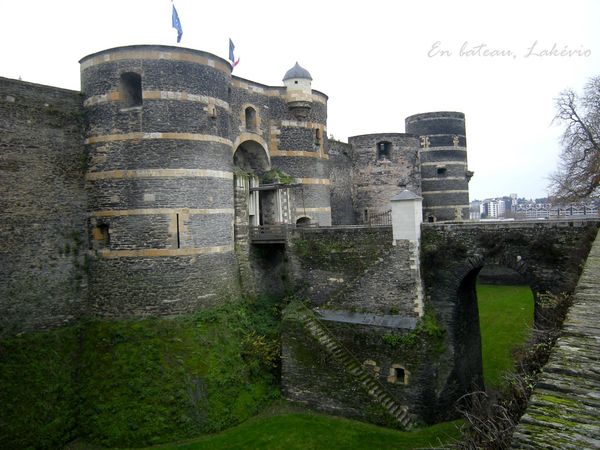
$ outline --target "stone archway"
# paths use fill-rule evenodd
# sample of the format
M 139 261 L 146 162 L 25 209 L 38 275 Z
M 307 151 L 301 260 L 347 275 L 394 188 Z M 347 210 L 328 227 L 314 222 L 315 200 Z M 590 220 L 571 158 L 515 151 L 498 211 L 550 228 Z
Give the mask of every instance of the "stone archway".
M 236 243 L 248 244 L 249 226 L 257 226 L 262 223 L 259 190 L 254 190 L 260 186 L 260 178 L 271 166 L 269 156 L 264 146 L 254 140 L 247 140 L 239 143 L 233 155 L 234 175 L 234 207 L 235 211 L 234 234 Z

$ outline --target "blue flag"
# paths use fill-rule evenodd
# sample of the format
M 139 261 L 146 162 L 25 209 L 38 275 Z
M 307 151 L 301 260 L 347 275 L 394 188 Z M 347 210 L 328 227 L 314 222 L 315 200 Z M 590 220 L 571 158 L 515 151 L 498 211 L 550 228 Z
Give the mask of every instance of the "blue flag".
M 172 27 L 176 29 L 178 33 L 177 38 L 177 39 L 178 44 L 181 40 L 181 38 L 183 33 L 181 23 L 179 19 L 178 14 L 176 10 L 174 5 L 173 4 L 172 13 Z
M 235 67 L 239 62 L 239 57 L 236 62 L 234 54 L 235 46 L 231 39 L 229 39 L 229 60 L 230 60 L 232 64 L 232 68 L 236 68 Z

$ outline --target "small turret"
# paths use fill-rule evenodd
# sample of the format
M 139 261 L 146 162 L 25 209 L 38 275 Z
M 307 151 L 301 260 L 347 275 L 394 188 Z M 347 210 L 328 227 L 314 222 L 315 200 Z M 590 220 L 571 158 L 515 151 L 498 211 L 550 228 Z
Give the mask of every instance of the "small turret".
M 311 84 L 312 78 L 309 72 L 297 63 L 293 67 L 287 71 L 283 79 L 284 84 L 286 87 L 286 101 L 290 110 L 298 120 L 303 120 L 307 118 L 312 105 L 312 93 Z

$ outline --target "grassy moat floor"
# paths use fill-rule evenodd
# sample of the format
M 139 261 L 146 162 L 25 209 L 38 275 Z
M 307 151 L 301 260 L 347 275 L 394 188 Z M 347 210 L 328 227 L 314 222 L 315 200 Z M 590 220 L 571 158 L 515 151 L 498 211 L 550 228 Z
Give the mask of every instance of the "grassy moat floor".
M 259 415 L 239 425 L 219 433 L 180 442 L 153 446 L 146 449 L 210 450 L 225 449 L 284 449 L 288 450 L 331 449 L 402 449 L 433 448 L 448 445 L 460 438 L 461 421 L 447 422 L 406 432 L 388 429 L 356 421 L 314 413 L 279 399 Z M 482 341 L 484 376 L 488 387 L 501 388 L 503 374 L 512 370 L 512 349 L 524 342 L 533 321 L 533 300 L 531 291 L 528 286 L 504 286 L 479 284 L 477 289 Z M 90 450 L 103 448 L 80 442 L 67 447 L 68 450 Z
M 534 305 L 532 292 L 528 285 L 491 285 L 477 284 L 477 290 L 481 335 L 483 368 L 485 383 L 488 388 L 501 388 L 504 374 L 513 370 L 513 359 L 512 350 L 526 341 L 533 323 Z

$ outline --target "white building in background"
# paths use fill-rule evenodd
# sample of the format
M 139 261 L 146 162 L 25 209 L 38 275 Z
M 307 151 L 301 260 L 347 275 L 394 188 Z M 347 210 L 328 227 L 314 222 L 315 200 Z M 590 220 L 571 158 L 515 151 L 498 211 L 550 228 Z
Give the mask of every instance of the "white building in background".
M 497 199 L 487 199 L 482 202 L 481 207 L 481 211 L 484 218 L 494 219 L 504 217 L 506 209 L 506 205 L 504 200 L 495 198 Z

